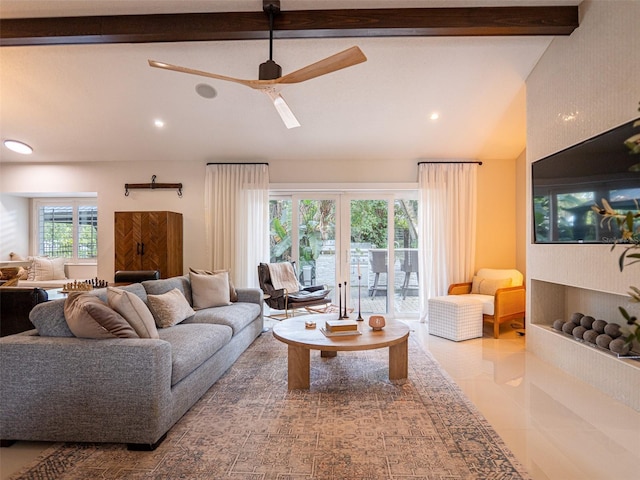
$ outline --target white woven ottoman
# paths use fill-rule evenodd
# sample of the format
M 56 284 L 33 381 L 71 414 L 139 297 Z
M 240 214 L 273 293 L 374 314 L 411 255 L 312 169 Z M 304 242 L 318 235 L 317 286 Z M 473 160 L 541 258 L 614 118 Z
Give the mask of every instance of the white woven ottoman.
M 477 300 L 458 295 L 450 295 L 448 296 L 436 297 L 428 299 L 428 325 L 429 333 L 433 335 L 456 341 L 460 341 L 469 339 L 483 337 L 482 303 Z

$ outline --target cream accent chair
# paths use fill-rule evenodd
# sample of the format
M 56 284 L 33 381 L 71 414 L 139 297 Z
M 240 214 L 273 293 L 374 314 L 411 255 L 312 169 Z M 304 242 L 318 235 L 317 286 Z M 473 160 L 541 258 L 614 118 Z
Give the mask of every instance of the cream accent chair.
M 479 300 L 482 304 L 483 320 L 494 322 L 494 338 L 499 338 L 500 324 L 515 319 L 525 319 L 525 288 L 523 284 L 523 275 L 516 269 L 479 269 L 474 278 L 475 282 L 460 283 L 449 285 L 448 295 L 462 295 Z M 505 279 L 511 279 L 510 286 L 501 286 L 505 283 Z

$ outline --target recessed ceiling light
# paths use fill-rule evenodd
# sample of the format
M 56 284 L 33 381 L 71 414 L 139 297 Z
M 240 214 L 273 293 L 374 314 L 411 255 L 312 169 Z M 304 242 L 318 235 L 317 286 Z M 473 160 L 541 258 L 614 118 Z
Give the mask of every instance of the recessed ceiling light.
M 163 128 L 165 124 L 163 120 L 159 119 L 155 119 L 157 120 L 154 120 L 154 125 L 158 128 Z
M 13 151 L 18 153 L 27 155 L 32 153 L 33 151 L 32 147 L 22 142 L 14 140 L 6 140 L 2 143 L 9 149 Z
M 198 95 L 199 95 L 204 98 L 211 99 L 215 97 L 216 97 L 217 93 L 215 89 L 211 86 L 207 84 L 203 83 L 201 83 L 196 85 L 195 89 Z
M 432 120 L 436 120 L 439 119 L 439 113 L 435 112 L 434 112 L 430 115 L 430 119 Z

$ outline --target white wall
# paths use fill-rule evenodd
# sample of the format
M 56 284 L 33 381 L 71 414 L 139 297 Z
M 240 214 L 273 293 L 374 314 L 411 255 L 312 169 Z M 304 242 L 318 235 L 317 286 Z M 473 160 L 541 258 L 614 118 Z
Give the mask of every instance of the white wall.
M 29 243 L 29 199 L 25 197 L 18 197 L 4 194 L 0 194 L 0 259 L 5 260 L 9 260 L 9 253 L 15 252 L 24 256 L 28 255 Z

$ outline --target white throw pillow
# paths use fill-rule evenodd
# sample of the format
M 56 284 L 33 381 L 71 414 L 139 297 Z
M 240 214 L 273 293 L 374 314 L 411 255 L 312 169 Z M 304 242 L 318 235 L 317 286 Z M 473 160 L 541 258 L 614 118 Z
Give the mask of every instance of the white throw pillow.
M 201 274 L 190 272 L 190 280 L 192 293 L 193 305 L 196 310 L 212 307 L 231 305 L 228 272 L 224 271 L 216 274 Z
M 179 289 L 175 288 L 166 293 L 158 295 L 151 294 L 146 297 L 152 314 L 155 320 L 157 327 L 162 328 L 166 328 L 177 324 L 189 317 L 194 315 L 195 311 L 191 307 L 182 292 Z
M 32 257 L 32 264 L 29 273 L 29 277 L 33 271 L 33 278 L 29 278 L 29 280 L 40 281 L 61 280 L 66 279 L 64 268 L 65 259 L 61 257 L 57 258 L 36 257 Z
M 474 276 L 472 283 L 472 287 L 471 294 L 478 294 L 495 296 L 497 289 L 511 287 L 512 283 L 512 278 L 498 279 L 491 279 Z
M 159 338 L 154 317 L 144 301 L 136 295 L 130 292 L 117 288 L 111 287 L 107 287 L 107 296 L 109 306 L 127 320 L 127 321 L 141 338 Z

